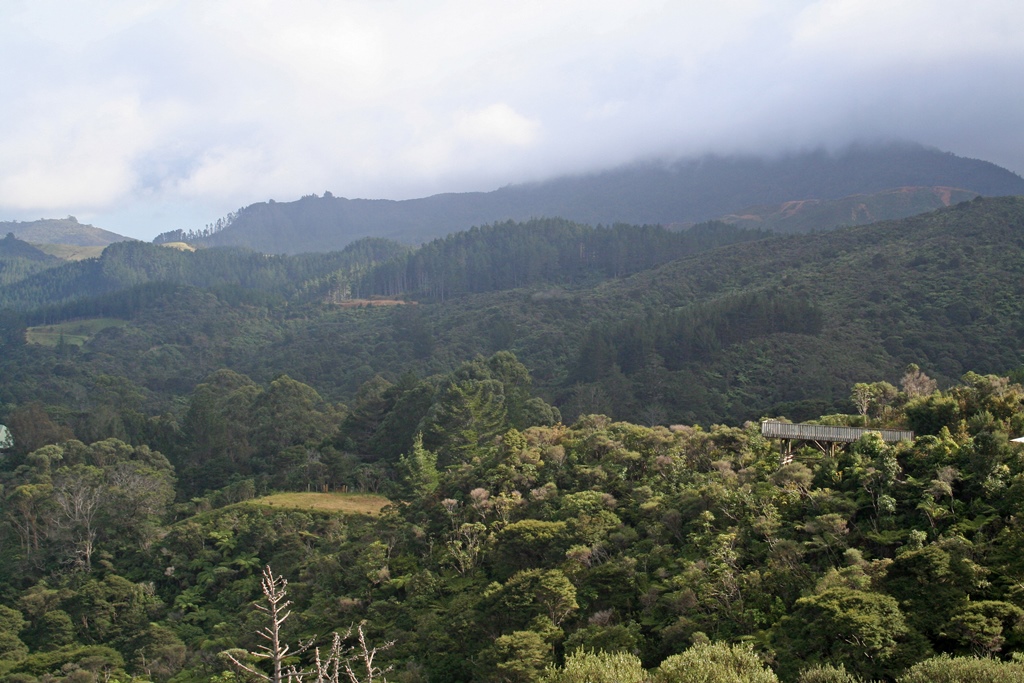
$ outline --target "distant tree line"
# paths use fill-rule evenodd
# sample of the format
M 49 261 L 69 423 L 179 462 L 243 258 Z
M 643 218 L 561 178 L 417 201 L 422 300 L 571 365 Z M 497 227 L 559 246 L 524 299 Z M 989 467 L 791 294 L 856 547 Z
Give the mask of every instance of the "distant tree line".
M 473 228 L 426 244 L 413 252 L 377 266 L 359 281 L 358 290 L 361 294 L 401 295 L 440 301 L 464 294 L 511 289 L 544 283 L 561 284 L 592 283 L 600 279 L 626 276 L 687 255 L 729 244 L 765 238 L 765 233 L 737 228 L 718 222 L 705 223 L 676 233 L 659 226 L 618 225 L 593 227 L 560 219 L 538 219 L 522 223 L 511 222 Z

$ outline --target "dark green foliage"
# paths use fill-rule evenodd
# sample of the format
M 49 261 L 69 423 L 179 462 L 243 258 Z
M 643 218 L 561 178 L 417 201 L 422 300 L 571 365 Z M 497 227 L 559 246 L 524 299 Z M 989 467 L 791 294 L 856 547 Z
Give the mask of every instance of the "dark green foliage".
M 971 560 L 972 549 L 965 541 L 951 539 L 943 543 L 932 544 L 920 549 L 906 552 L 897 557 L 887 572 L 883 585 L 885 590 L 899 601 L 901 609 L 908 614 L 911 625 L 922 633 L 936 639 L 949 622 L 957 608 L 965 603 L 970 595 L 977 591 L 984 579 L 984 570 Z
M 338 473 L 329 460 L 334 453 L 327 445 L 328 438 L 334 435 L 344 416 L 336 407 L 324 401 L 312 387 L 283 375 L 275 379 L 264 389 L 247 377 L 228 370 L 219 370 L 198 385 L 193 393 L 183 420 L 175 462 L 182 476 L 184 490 L 193 493 L 225 487 L 233 480 L 252 475 L 284 477 L 304 488 L 320 488 L 336 481 Z
M 550 647 L 539 634 L 533 631 L 514 631 L 496 638 L 493 644 L 483 655 L 483 671 L 480 680 L 497 681 L 504 683 L 530 683 L 537 680 L 546 666 L 551 663 Z
M 403 295 L 439 301 L 468 294 L 513 289 L 541 284 L 577 285 L 613 277 L 623 277 L 687 255 L 734 243 L 762 239 L 767 235 L 759 231 L 737 229 L 722 223 L 706 223 L 681 232 L 671 232 L 659 226 L 616 225 L 610 228 L 585 226 L 558 218 L 478 227 L 430 242 L 409 255 L 375 267 L 358 285 L 362 294 Z
M 63 266 L 31 293 L 26 282 L 0 291 L 0 295 L 52 302 L 21 314 L 31 324 L 102 314 L 130 318 L 130 324 L 98 332 L 81 348 L 43 349 L 33 346 L 3 356 L 1 401 L 20 404 L 32 399 L 54 404 L 67 395 L 91 395 L 94 375 L 122 374 L 144 390 L 145 412 L 162 413 L 210 373 L 225 366 L 265 384 L 283 372 L 332 401 L 349 401 L 363 383 L 379 374 L 392 384 L 404 376 L 428 377 L 450 372 L 470 358 L 508 349 L 531 371 L 538 394 L 563 409 L 565 420 L 595 412 L 646 424 L 747 420 L 776 412 L 807 420 L 829 412 L 850 412 L 850 386 L 876 376 L 897 385 L 908 363 L 919 363 L 945 386 L 957 380 L 967 367 L 999 373 L 1021 366 L 1016 319 L 1021 277 L 1018 236 L 1024 210 L 1016 198 L 981 201 L 902 221 L 797 238 L 767 239 L 691 256 L 595 286 L 535 284 L 533 289 L 480 293 L 428 304 L 340 309 L 331 304 L 349 295 L 345 283 L 366 272 L 384 251 L 268 258 L 231 250 L 205 250 L 191 254 L 145 245 L 123 245 L 88 268 L 82 264 Z M 959 420 L 960 407 L 914 395 L 913 419 L 920 431 L 935 432 Z M 390 428 L 372 444 L 354 437 L 357 451 L 394 459 L 408 448 L 421 416 L 401 422 L 402 436 L 388 445 Z M 109 282 L 84 277 L 108 261 L 124 285 L 150 277 L 174 277 L 206 288 L 155 281 L 97 295 Z M 114 420 L 97 415 L 83 438 L 130 437 Z M 472 243 L 485 261 L 503 258 L 479 234 Z M 967 309 L 969 317 L 954 323 L 950 313 Z M 15 320 L 10 337 L 17 347 L 21 328 Z M 513 426 L 525 424 L 509 404 Z M 55 378 L 42 387 L 29 376 Z M 410 411 L 416 413 L 426 400 L 424 392 Z M 59 304 L 73 293 L 91 296 Z M 596 268 L 584 277 L 604 278 Z
M 574 378 L 582 382 L 599 380 L 611 373 L 616 366 L 628 375 L 635 375 L 653 362 L 668 370 L 680 370 L 689 363 L 710 358 L 728 346 L 781 333 L 816 335 L 822 331 L 822 311 L 809 303 L 805 298 L 778 291 L 760 291 L 719 298 L 715 303 L 681 309 L 672 313 L 631 320 L 608 329 L 607 325 L 592 326 L 581 346 Z
M 917 660 L 928 651 L 927 644 L 908 628 L 896 600 L 886 595 L 847 588 L 830 588 L 819 594 L 797 600 L 791 615 L 784 618 L 776 631 L 774 643 L 779 655 L 779 670 L 785 677 L 794 676 L 805 664 L 818 663 L 835 665 L 844 664 L 856 675 L 870 679 L 880 677 L 904 662 Z
M 909 427 L 919 434 L 937 434 L 944 428 L 955 427 L 960 418 L 959 411 L 959 406 L 953 398 L 933 395 L 916 399 L 906 406 L 907 419 Z
M 26 325 L 23 316 L 15 312 L 8 309 L 0 309 L 0 348 L 9 353 L 13 352 L 14 348 L 25 344 L 25 335 Z
M 979 656 L 993 656 L 1006 648 L 1012 650 L 1019 650 L 1024 636 L 1024 610 L 1017 606 L 1003 601 L 981 600 L 962 605 L 951 618 L 942 636 L 959 643 L 963 651 Z
M 106 248 L 100 258 L 70 263 L 25 279 L 0 290 L 0 306 L 18 309 L 43 308 L 47 312 L 35 314 L 39 321 L 51 322 L 92 315 L 125 316 L 135 314 L 152 304 L 154 292 L 175 292 L 174 284 L 209 288 L 227 301 L 250 303 L 281 303 L 289 297 L 314 295 L 329 299 L 348 292 L 351 281 L 374 263 L 391 258 L 404 251 L 403 247 L 381 240 L 368 240 L 351 245 L 343 251 L 326 254 L 310 254 L 290 258 L 272 257 L 236 249 L 207 249 L 189 252 L 137 242 L 117 242 Z M 107 295 L 104 299 L 89 301 L 101 295 Z
M 21 660 L 8 670 L 11 675 L 24 674 L 41 677 L 47 674 L 72 674 L 80 671 L 88 674 L 83 678 L 76 679 L 89 681 L 107 679 L 124 675 L 124 658 L 114 649 L 99 645 L 82 646 L 72 645 L 50 651 L 35 653 Z
M 45 253 L 27 242 L 17 239 L 13 233 L 8 233 L 0 242 L 0 263 L 4 263 L 16 259 L 20 259 L 37 262 L 56 262 L 59 260 Z
M 246 608 L 259 594 L 259 571 L 268 562 L 289 578 L 295 613 L 285 634 L 290 642 L 366 620 L 373 641 L 398 641 L 383 662 L 398 664 L 395 674 L 453 680 L 575 680 L 572 675 L 651 671 L 652 680 L 852 682 L 896 678 L 934 652 L 1011 655 L 1022 648 L 1020 588 L 1024 575 L 1016 493 L 1024 467 L 1014 448 L 995 438 L 1024 415 L 1024 389 L 994 377 L 967 374 L 962 384 L 934 397 L 955 398 L 965 415 L 956 430 L 894 447 L 869 434 L 830 458 L 803 452 L 798 461 L 781 468 L 777 446 L 762 439 L 757 428 L 644 427 L 590 415 L 574 425 L 504 427 L 492 438 L 460 450 L 461 458 L 444 467 L 413 437 L 400 458 L 371 460 L 336 449 L 346 428 L 370 445 L 403 401 L 432 383 L 371 381 L 361 396 L 360 419 L 330 422 L 342 430 L 326 439 L 323 420 L 332 413 L 311 388 L 284 376 L 264 385 L 222 369 L 193 391 L 181 430 L 168 437 L 183 472 L 204 472 L 179 493 L 192 497 L 217 477 L 238 477 L 220 491 L 170 504 L 170 463 L 152 449 L 111 440 L 44 445 L 1 471 L 4 485 L 0 595 L 8 610 L 6 674 L 30 676 L 95 667 L 157 678 L 211 678 L 222 671 L 215 654 L 231 647 L 255 648 L 258 617 Z M 377 518 L 285 509 L 247 502 L 260 486 L 306 490 L 313 453 L 335 480 L 365 491 L 387 486 L 405 499 Z M 500 353 L 433 380 L 438 386 L 491 384 L 510 404 L 528 403 L 530 377 L 510 354 Z M 908 400 L 902 393 L 876 418 L 898 427 Z M 238 464 L 204 470 L 203 460 L 223 461 L 237 444 L 249 444 Z M 75 496 L 98 505 L 75 512 L 64 504 Z M 1015 667 L 963 660 L 962 667 Z M 438 436 L 454 444 L 459 439 L 440 428 Z M 833 415 L 828 423 L 862 418 Z
M 19 637 L 26 624 L 22 614 L 12 608 L 0 605 L 0 661 L 21 659 L 28 654 L 28 649 Z

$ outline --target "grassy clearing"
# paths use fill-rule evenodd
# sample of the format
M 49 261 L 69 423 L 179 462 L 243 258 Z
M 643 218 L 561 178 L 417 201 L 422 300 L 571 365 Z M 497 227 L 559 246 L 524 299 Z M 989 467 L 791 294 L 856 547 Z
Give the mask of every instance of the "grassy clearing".
M 28 343 L 54 347 L 58 345 L 62 335 L 65 343 L 81 346 L 102 330 L 114 327 L 119 327 L 127 325 L 127 321 L 111 318 L 94 318 L 63 323 L 59 324 L 31 327 L 26 330 L 26 339 Z
M 71 261 L 83 260 L 89 258 L 98 258 L 102 253 L 106 246 L 87 246 L 56 244 L 34 244 L 37 248 L 46 253 L 61 259 Z
M 295 492 L 273 494 L 255 499 L 251 502 L 261 505 L 297 509 L 310 509 L 351 514 L 358 514 L 377 515 L 384 506 L 390 504 L 389 500 L 382 496 L 370 494 L 343 493 Z
M 168 248 L 172 248 L 181 251 L 195 252 L 197 248 L 193 246 L 184 242 L 168 242 L 159 245 Z

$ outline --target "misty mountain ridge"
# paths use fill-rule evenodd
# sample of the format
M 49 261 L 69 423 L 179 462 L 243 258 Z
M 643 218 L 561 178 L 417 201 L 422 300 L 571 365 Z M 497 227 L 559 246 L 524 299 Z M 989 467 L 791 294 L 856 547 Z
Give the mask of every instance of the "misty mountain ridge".
M 624 223 L 685 226 L 757 207 L 798 200 L 835 200 L 856 195 L 868 195 L 906 187 L 949 187 L 988 196 L 1024 194 L 1024 178 L 991 163 L 909 143 L 855 145 L 835 154 L 821 150 L 768 159 L 749 156 L 707 156 L 696 159 L 639 163 L 601 172 L 504 187 L 490 192 L 450 193 L 409 200 L 372 200 L 310 195 L 294 202 L 262 202 L 245 207 L 203 231 L 172 231 L 156 237 L 155 242 L 185 241 L 204 246 L 242 246 L 266 253 L 294 253 L 337 250 L 364 236 L 382 237 L 408 244 L 418 244 L 474 226 L 544 217 L 558 217 L 591 225 Z M 872 220 L 909 216 L 905 211 L 869 213 Z M 842 221 L 798 230 L 827 229 L 852 222 Z

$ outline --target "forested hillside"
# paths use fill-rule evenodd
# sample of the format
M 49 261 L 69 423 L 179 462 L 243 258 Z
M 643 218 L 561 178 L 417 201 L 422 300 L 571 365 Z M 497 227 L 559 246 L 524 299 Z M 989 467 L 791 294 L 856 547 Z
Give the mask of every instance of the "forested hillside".
M 363 295 L 405 296 L 424 301 L 439 301 L 472 293 L 508 290 L 547 284 L 579 287 L 629 275 L 693 254 L 704 252 L 727 245 L 767 238 L 770 234 L 759 230 L 740 229 L 718 222 L 700 224 L 682 232 L 672 232 L 660 226 L 619 225 L 595 228 L 558 219 L 546 219 L 479 227 L 431 242 L 418 249 L 376 266 L 357 282 L 356 291 Z
M 17 445 L 0 463 L 0 674 L 11 681 L 231 681 L 245 676 L 229 659 L 270 672 L 246 651 L 257 651 L 267 619 L 250 604 L 267 604 L 259 583 L 266 566 L 289 582 L 272 584 L 294 602 L 281 634 L 293 646 L 310 637 L 329 650 L 331 633 L 361 624 L 380 681 L 693 681 L 825 682 L 1019 681 L 1024 615 L 1021 513 L 1024 452 L 1006 439 L 1024 430 L 1024 388 L 999 377 L 969 373 L 945 392 L 915 367 L 895 386 L 882 381 L 853 387 L 861 413 L 827 418 L 827 423 L 915 428 L 916 441 L 890 444 L 871 433 L 831 454 L 802 446 L 788 465 L 757 425 L 645 427 L 589 415 L 566 427 L 550 407 L 530 395 L 530 377 L 512 355 L 502 352 L 426 382 L 379 383 L 346 407 L 324 401 L 313 388 L 283 376 L 263 386 L 225 369 L 211 375 L 187 397 L 182 413 L 129 419 L 120 440 L 74 431 L 36 403 L 19 406 L 6 415 Z M 300 495 L 259 497 L 268 490 L 303 491 L 343 488 L 386 495 L 395 503 L 376 515 L 353 499 L 347 512 L 299 505 Z M 286 666 L 313 669 L 312 651 L 283 660 Z M 387 442 L 412 425 L 403 444 Z
M 1024 293 L 1024 198 L 980 198 L 917 217 L 811 235 L 779 236 L 712 222 L 678 234 L 659 227 L 592 228 L 557 219 L 485 226 L 411 250 L 384 240 L 365 240 L 336 253 L 273 257 L 229 248 L 186 251 L 139 243 L 114 244 L 101 257 L 15 275 L 0 290 L 0 419 L 15 441 L 0 457 L 0 676 L 12 681 L 238 681 L 255 666 L 264 567 L 285 578 L 294 609 L 281 634 L 292 645 L 315 636 L 329 658 L 331 632 L 360 626 L 387 681 L 649 681 L 730 680 L 799 682 L 1020 680 L 1024 616 L 1021 511 L 1024 453 L 1008 439 L 1024 433 L 1021 340 Z M 873 434 L 833 451 L 765 440 L 756 420 L 768 416 L 844 425 L 912 429 L 914 442 L 886 443 Z M 19 244 L 10 241 L 10 263 L 32 263 Z M 309 669 L 311 650 L 281 663 Z
M 835 154 L 818 151 L 770 159 L 747 157 L 717 157 L 639 164 L 598 173 L 505 187 L 488 193 L 445 194 L 403 201 L 354 199 L 309 195 L 297 201 L 257 203 L 243 208 L 201 230 L 169 232 L 158 237 L 156 242 L 186 241 L 209 246 L 241 246 L 268 253 L 293 253 L 336 250 L 366 235 L 384 237 L 408 244 L 419 244 L 479 225 L 546 217 L 558 217 L 591 225 L 634 224 L 687 225 L 734 214 L 749 207 L 804 200 L 838 199 L 857 194 L 871 194 L 906 187 L 934 187 L 957 188 L 988 196 L 1024 194 L 1024 178 L 992 164 L 910 144 L 872 146 L 855 146 Z M 877 219 L 909 216 L 901 202 L 876 202 Z M 864 222 L 828 219 L 819 229 Z
M 59 260 L 47 254 L 30 244 L 16 238 L 12 233 L 8 233 L 0 242 L 0 288 L 24 279 L 33 274 L 59 265 Z
M 398 245 L 364 242 L 338 254 L 275 258 L 228 250 L 177 251 L 136 243 L 116 245 L 99 260 L 68 264 L 0 289 L 0 298 L 18 312 L 5 314 L 2 401 L 17 404 L 36 399 L 86 413 L 102 376 L 114 375 L 158 413 L 217 368 L 227 367 L 264 383 L 283 373 L 314 386 L 332 401 L 348 401 L 377 374 L 394 383 L 408 372 L 420 377 L 449 372 L 467 359 L 509 349 L 532 371 L 538 392 L 568 417 L 595 412 L 646 424 L 737 422 L 776 412 L 799 419 L 848 408 L 848 387 L 871 376 L 894 380 L 910 362 L 948 385 L 968 370 L 1009 374 L 1020 368 L 1021 251 L 1024 199 L 979 199 L 920 217 L 809 236 L 771 237 L 714 224 L 690 233 L 673 234 L 660 229 L 594 229 L 558 221 L 492 226 L 442 240 L 395 261 Z M 111 317 L 127 323 L 91 328 L 84 346 L 45 347 L 20 343 L 26 325 L 52 341 L 62 333 L 80 343 L 82 324 Z M 373 289 L 397 276 L 406 278 L 396 289 Z M 365 298 L 372 292 L 402 294 L 400 299 Z M 726 241 L 757 239 L 700 252 Z M 679 253 L 691 254 L 635 273 Z M 435 285 L 444 282 L 444 301 Z M 31 378 L 49 376 L 44 386 Z
M 281 302 L 300 294 L 309 297 L 314 293 L 324 295 L 349 283 L 374 264 L 392 259 L 405 252 L 406 248 L 387 240 L 368 238 L 352 244 L 343 251 L 326 254 L 308 254 L 292 258 L 273 257 L 237 249 L 202 250 L 193 252 L 161 247 L 139 242 L 119 242 L 105 249 L 100 257 L 66 264 L 56 271 L 21 279 L 0 291 L 0 306 L 22 311 L 35 311 L 28 319 L 51 321 L 91 315 L 132 315 L 142 308 L 132 303 L 131 297 L 117 296 L 119 292 L 155 284 L 157 289 L 175 285 L 185 285 L 215 291 L 227 299 L 252 299 L 264 302 Z M 106 302 L 111 310 L 94 310 L 97 301 Z

